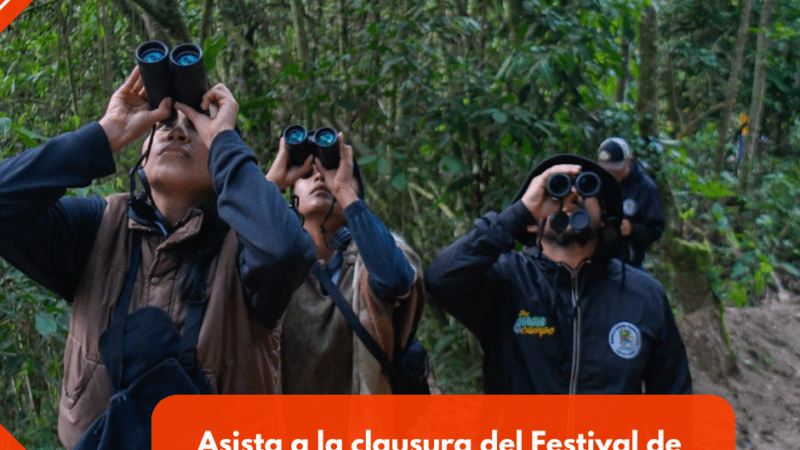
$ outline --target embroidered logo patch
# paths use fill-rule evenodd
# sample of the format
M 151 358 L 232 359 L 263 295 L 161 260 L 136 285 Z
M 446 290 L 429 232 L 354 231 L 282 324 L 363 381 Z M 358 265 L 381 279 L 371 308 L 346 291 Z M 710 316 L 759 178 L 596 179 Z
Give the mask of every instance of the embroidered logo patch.
M 634 325 L 628 322 L 620 322 L 614 326 L 609 334 L 609 344 L 612 350 L 619 356 L 626 359 L 631 359 L 638 355 L 641 345 L 641 338 L 639 329 Z
M 547 324 L 546 318 L 541 316 L 531 316 L 529 312 L 525 310 L 521 310 L 513 328 L 514 332 L 521 335 L 536 335 L 540 337 L 553 335 L 555 331 L 555 327 L 548 327 Z
M 623 212 L 626 216 L 631 217 L 635 215 L 638 209 L 637 202 L 633 199 L 626 199 L 623 203 Z

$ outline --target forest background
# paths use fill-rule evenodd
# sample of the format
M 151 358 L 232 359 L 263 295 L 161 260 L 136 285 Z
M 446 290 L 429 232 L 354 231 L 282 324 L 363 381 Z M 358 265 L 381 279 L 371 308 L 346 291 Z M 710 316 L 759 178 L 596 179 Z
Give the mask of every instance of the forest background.
M 266 172 L 284 127 L 293 123 L 337 127 L 354 147 L 366 181 L 368 205 L 392 229 L 405 237 L 427 265 L 440 250 L 470 229 L 475 218 L 488 211 L 507 208 L 529 170 L 544 157 L 565 151 L 593 158 L 598 144 L 609 136 L 624 136 L 659 184 L 669 227 L 644 264 L 667 287 L 677 317 L 703 310 L 718 323 L 722 349 L 715 349 L 723 372 L 735 364 L 736 354 L 725 347 L 724 308 L 756 306 L 768 294 L 797 290 L 800 273 L 800 95 L 800 3 L 795 0 L 484 0 L 90 0 L 79 2 L 36 0 L 0 36 L 0 158 L 4 159 L 100 118 L 111 94 L 135 64 L 133 53 L 138 45 L 153 38 L 175 45 L 189 41 L 203 46 L 211 83 L 225 82 L 240 103 L 239 125 Z M 61 362 L 71 308 L 0 259 L 0 417 L 3 425 L 27 448 L 58 447 L 55 428 L 62 373 Z M 418 335 L 430 352 L 433 376 L 444 393 L 481 393 L 481 349 L 475 338 L 444 312 L 428 304 Z M 117 155 L 118 174 L 69 195 L 108 194 L 127 191 L 126 169 L 134 163 L 140 143 Z

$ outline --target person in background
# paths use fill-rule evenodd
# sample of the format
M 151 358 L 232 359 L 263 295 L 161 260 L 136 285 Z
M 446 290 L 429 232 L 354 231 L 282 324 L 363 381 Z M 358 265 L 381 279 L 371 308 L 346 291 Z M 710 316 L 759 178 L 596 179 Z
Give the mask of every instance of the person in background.
M 603 141 L 598 149 L 598 163 L 616 178 L 622 191 L 624 216 L 620 228 L 622 236 L 626 237 L 629 245 L 621 250 L 621 258 L 633 266 L 641 269 L 645 254 L 651 244 L 660 238 L 664 230 L 665 222 L 656 184 L 646 173 L 643 167 L 634 157 L 627 142 L 619 137 L 613 137 Z
M 293 201 L 314 244 L 318 261 L 357 316 L 360 322 L 390 359 L 400 358 L 414 336 L 424 305 L 421 261 L 414 251 L 398 236 L 390 232 L 369 209 L 364 201 L 364 186 L 359 168 L 354 159 L 352 147 L 344 143 L 343 133 L 338 133 L 340 158 L 338 169 L 327 170 L 319 160 L 310 155 L 302 166 L 290 166 L 286 142 L 281 139 L 277 156 L 266 177 L 283 189 L 291 186 Z M 282 394 L 393 394 L 389 376 L 353 330 L 316 277 L 310 275 L 294 294 L 284 316 L 281 339 L 281 368 Z

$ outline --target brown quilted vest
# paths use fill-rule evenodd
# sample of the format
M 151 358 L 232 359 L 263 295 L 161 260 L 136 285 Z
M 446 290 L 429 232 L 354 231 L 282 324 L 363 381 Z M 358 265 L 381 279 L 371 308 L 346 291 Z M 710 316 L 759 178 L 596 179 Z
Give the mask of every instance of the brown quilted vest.
M 113 393 L 111 383 L 99 349 L 100 338 L 110 323 L 114 307 L 122 290 L 130 259 L 130 230 L 135 228 L 143 231 L 142 256 L 131 299 L 131 312 L 144 306 L 158 306 L 169 314 L 178 328 L 182 328 L 187 304 L 180 294 L 180 279 L 191 255 L 182 243 L 199 233 L 203 212 L 194 208 L 188 215 L 185 224 L 165 239 L 159 232 L 129 220 L 127 214 L 128 193 L 108 196 L 106 209 L 90 256 L 76 291 L 64 359 L 64 379 L 60 404 L 58 434 L 63 444 L 71 449 L 86 429 L 106 408 Z M 278 383 L 280 329 L 267 330 L 248 310 L 238 267 L 239 246 L 235 232 L 231 229 L 209 271 L 207 298 L 208 303 L 199 334 L 197 358 L 215 392 L 222 394 L 274 394 Z

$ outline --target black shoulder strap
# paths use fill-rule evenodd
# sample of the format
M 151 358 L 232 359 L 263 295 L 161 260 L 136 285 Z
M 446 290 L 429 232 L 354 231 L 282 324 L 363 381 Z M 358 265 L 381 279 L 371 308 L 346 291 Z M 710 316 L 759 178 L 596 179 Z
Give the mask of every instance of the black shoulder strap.
M 112 321 L 107 331 L 112 351 L 108 352 L 108 357 L 109 361 L 106 361 L 107 368 L 112 379 L 112 384 L 116 390 L 120 386 L 123 372 L 123 350 L 125 323 L 130 304 L 131 295 L 141 255 L 142 233 L 135 229 L 132 234 L 131 253 L 130 262 L 124 287 L 114 310 Z
M 185 319 L 181 341 L 180 354 L 180 362 L 183 367 L 188 370 L 194 370 L 196 366 L 196 362 L 197 344 L 199 336 L 199 332 L 206 305 L 206 291 L 208 276 L 212 263 L 208 263 L 205 268 L 204 274 L 201 280 L 200 298 L 194 299 L 187 299 L 188 304 Z
M 108 336 L 106 340 L 110 343 L 109 351 L 104 353 L 104 358 L 107 358 L 106 365 L 114 387 L 116 391 L 121 383 L 123 374 L 124 336 L 125 325 L 139 262 L 141 258 L 142 232 L 135 229 L 132 233 L 131 254 L 130 263 L 127 274 L 125 284 L 114 311 L 111 323 L 106 332 Z M 205 310 L 206 302 L 205 295 L 198 299 L 188 299 L 188 303 L 182 336 L 179 356 L 181 365 L 188 370 L 193 370 L 196 365 L 196 353 L 200 327 Z M 200 292 L 204 293 L 211 264 L 208 264 L 201 281 L 204 285 Z
M 342 313 L 350 326 L 369 351 L 387 372 L 392 379 L 396 376 L 396 371 L 386 354 L 363 326 L 353 310 L 342 295 L 337 286 L 334 285 L 330 277 L 317 262 L 312 266 L 311 271 L 331 297 L 336 305 Z

